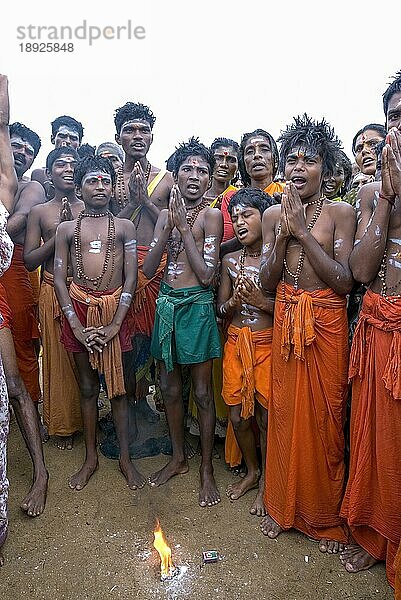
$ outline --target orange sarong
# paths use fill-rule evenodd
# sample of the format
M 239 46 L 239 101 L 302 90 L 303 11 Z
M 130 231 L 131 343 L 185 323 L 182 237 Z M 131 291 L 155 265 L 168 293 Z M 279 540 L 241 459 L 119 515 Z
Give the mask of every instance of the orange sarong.
M 225 403 L 230 406 L 242 404 L 241 418 L 248 419 L 254 415 L 255 398 L 266 410 L 271 397 L 271 355 L 273 328 L 264 329 L 259 331 L 251 331 L 249 327 L 240 328 L 230 325 L 227 332 L 227 340 L 224 347 L 223 362 L 223 382 L 222 395 Z M 225 445 L 225 460 L 232 467 L 239 465 L 242 459 L 242 454 L 236 439 L 231 422 L 229 420 Z
M 385 560 L 387 577 L 393 588 L 395 582 L 394 561 L 401 537 L 401 298 L 387 298 L 368 290 L 365 294 L 359 319 L 353 339 L 349 375 L 352 382 L 350 472 L 341 512 L 342 516 L 347 519 L 352 534 L 357 543 L 378 560 Z
M 339 515 L 344 485 L 344 436 L 343 431 L 347 393 L 348 335 L 346 300 L 329 289 L 311 291 L 295 290 L 291 285 L 280 283 L 276 297 L 272 352 L 272 396 L 269 406 L 265 492 L 264 501 L 270 515 L 283 529 L 295 528 L 315 539 L 327 538 L 341 542 L 347 542 L 347 529 Z
M 138 267 L 137 284 L 133 301 L 128 316 L 130 323 L 129 327 L 134 334 L 140 333 L 151 337 L 155 320 L 156 300 L 158 296 L 161 280 L 162 280 L 167 260 L 167 253 L 163 254 L 158 268 L 153 278 L 147 279 L 142 270 L 143 263 L 149 249 L 147 246 L 137 246 L 138 258 Z
M 395 600 L 401 600 L 401 541 L 400 543 L 394 564 L 395 574 Z
M 97 327 L 110 325 L 117 310 L 122 288 L 121 286 L 112 293 L 97 296 L 90 293 L 89 289 L 83 289 L 72 281 L 69 291 L 72 300 L 81 303 L 87 307 L 87 312 L 86 327 Z M 93 354 L 89 354 L 90 363 L 93 368 L 104 374 L 109 398 L 111 399 L 126 393 L 124 381 L 121 346 L 119 335 L 116 335 L 101 352 L 94 351 Z
M 39 297 L 39 316 L 41 328 L 43 353 L 42 361 L 43 391 L 43 410 L 44 422 L 50 435 L 67 436 L 83 429 L 80 406 L 80 392 L 78 382 L 78 377 L 72 354 L 66 351 L 60 340 L 62 328 L 61 322 L 62 314 L 55 292 L 53 275 L 45 271 Z
M 15 243 L 11 266 L 0 279 L 5 290 L 7 303 L 11 311 L 11 328 L 17 360 L 18 368 L 25 385 L 33 401 L 38 402 L 41 396 L 39 381 L 39 366 L 33 340 L 40 338 L 39 333 L 34 296 L 29 274 L 24 265 L 23 258 L 23 246 Z

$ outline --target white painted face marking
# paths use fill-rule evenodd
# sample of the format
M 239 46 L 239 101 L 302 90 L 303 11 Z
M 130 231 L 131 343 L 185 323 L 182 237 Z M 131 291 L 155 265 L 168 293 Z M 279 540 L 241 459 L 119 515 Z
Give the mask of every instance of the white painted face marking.
M 11 145 L 16 144 L 21 145 L 19 146 L 24 147 L 33 154 L 34 154 L 34 150 L 33 146 L 19 136 L 15 136 L 13 135 L 11 139 Z
M 78 132 L 72 129 L 71 129 L 64 125 L 63 125 L 58 128 L 57 133 L 62 133 L 60 134 L 67 135 L 76 137 L 80 137 L 78 135 Z
M 241 213 L 247 208 L 249 208 L 244 205 L 240 203 L 237 204 L 237 205 L 233 207 L 232 214 L 233 216 L 237 216 Z
M 379 225 L 376 225 L 375 231 L 375 235 L 378 237 L 382 236 L 381 235 L 381 229 Z

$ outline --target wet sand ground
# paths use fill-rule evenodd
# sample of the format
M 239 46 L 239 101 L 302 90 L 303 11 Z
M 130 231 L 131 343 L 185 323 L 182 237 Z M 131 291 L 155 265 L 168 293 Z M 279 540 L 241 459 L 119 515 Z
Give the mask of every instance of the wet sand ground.
M 128 489 L 115 461 L 99 456 L 99 469 L 84 490 L 78 492 L 68 489 L 68 477 L 80 466 L 84 450 L 82 438 L 78 439 L 72 451 L 59 451 L 50 443 L 45 444 L 45 454 L 50 477 L 49 495 L 45 514 L 33 520 L 20 511 L 19 504 L 27 491 L 31 473 L 30 462 L 17 426 L 13 420 L 9 437 L 10 532 L 4 550 L 6 562 L 0 573 L 0 600 L 38 599 L 67 600 L 189 599 L 194 600 L 216 599 L 323 600 L 351 599 L 356 600 L 393 600 L 393 594 L 386 581 L 383 564 L 356 575 L 347 575 L 336 557 L 321 555 L 316 544 L 294 532 L 284 534 L 277 540 L 267 540 L 259 530 L 260 519 L 249 514 L 248 510 L 254 491 L 232 504 L 223 493 L 234 476 L 225 468 L 223 459 L 215 459 L 216 477 L 223 495 L 221 504 L 213 508 L 199 508 L 197 501 L 199 456 L 191 459 L 189 474 L 172 479 L 166 486 L 157 489 L 145 488 L 134 493 Z M 170 582 L 161 583 L 158 578 L 158 559 L 152 546 L 155 518 L 159 518 L 171 548 L 175 564 L 181 566 L 181 576 Z M 166 461 L 165 455 L 138 461 L 139 467 L 146 475 L 161 467 Z M 202 566 L 201 558 L 203 550 L 217 550 L 222 556 L 218 563 Z

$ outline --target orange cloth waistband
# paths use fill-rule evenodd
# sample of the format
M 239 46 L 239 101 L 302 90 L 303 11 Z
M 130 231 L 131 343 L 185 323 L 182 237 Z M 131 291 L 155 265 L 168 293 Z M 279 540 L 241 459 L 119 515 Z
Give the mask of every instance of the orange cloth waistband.
M 97 327 L 110 325 L 117 310 L 122 288 L 121 286 L 111 293 L 105 293 L 99 296 L 92 294 L 90 290 L 86 290 L 72 282 L 69 291 L 71 298 L 88 306 L 86 327 Z M 110 398 L 125 394 L 125 389 L 122 362 L 122 355 L 120 342 L 118 334 L 103 349 L 102 353 L 95 351 L 89 355 L 91 367 L 104 374 L 109 395 Z
M 239 328 L 231 324 L 228 328 L 227 335 L 229 340 L 235 342 L 237 354 L 241 362 L 243 370 L 243 381 L 241 393 L 242 399 L 241 418 L 246 419 L 254 415 L 254 399 L 255 389 L 254 370 L 255 356 L 254 345 L 261 342 L 265 343 L 272 343 L 273 329 L 271 328 L 257 331 L 253 331 L 248 327 Z
M 363 376 L 365 362 L 365 351 L 368 332 L 368 326 L 372 326 L 383 331 L 390 333 L 392 337 L 389 354 L 383 374 L 383 379 L 386 389 L 390 392 L 394 399 L 401 400 L 401 298 L 395 297 L 384 297 L 368 289 L 364 297 L 358 323 L 354 334 L 350 360 L 349 378 L 351 379 L 357 375 Z
M 286 304 L 282 328 L 281 349 L 281 356 L 287 361 L 291 351 L 291 346 L 294 346 L 294 354 L 297 359 L 304 360 L 304 354 L 305 346 L 312 344 L 316 337 L 314 327 L 315 321 L 314 310 L 314 306 L 322 308 L 335 309 L 346 307 L 346 298 L 338 295 L 330 288 L 315 290 L 311 292 L 303 290 L 295 290 L 295 288 L 287 283 L 281 282 L 276 295 L 276 301 Z

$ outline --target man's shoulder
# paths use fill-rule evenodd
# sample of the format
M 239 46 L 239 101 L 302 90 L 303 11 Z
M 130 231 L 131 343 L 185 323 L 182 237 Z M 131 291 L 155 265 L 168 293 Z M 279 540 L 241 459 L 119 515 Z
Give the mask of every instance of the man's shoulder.
M 16 195 L 16 199 L 15 203 L 14 212 L 18 212 L 23 206 L 41 204 L 45 202 L 45 196 L 43 187 L 37 182 L 33 181 L 22 181 L 18 183 Z
M 330 210 L 333 213 L 346 216 L 346 215 L 350 215 L 354 214 L 355 210 L 353 206 L 346 202 L 342 201 L 336 201 L 328 200 L 327 202 L 327 206 Z

